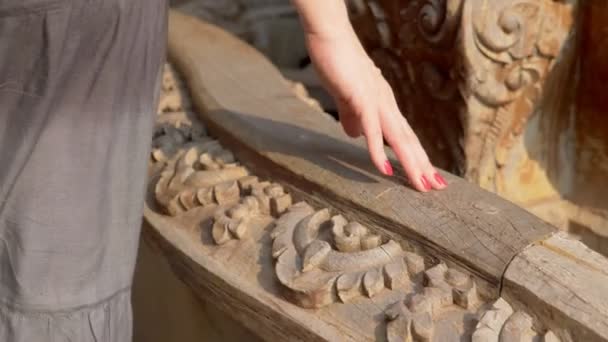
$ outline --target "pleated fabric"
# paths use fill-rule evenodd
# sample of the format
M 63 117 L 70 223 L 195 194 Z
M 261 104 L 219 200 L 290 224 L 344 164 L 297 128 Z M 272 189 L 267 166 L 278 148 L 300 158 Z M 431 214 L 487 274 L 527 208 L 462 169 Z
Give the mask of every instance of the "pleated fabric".
M 148 158 L 166 44 L 167 0 L 0 0 L 0 342 L 73 341 L 129 341 L 131 333 L 131 311 L 129 297 L 138 245 Z

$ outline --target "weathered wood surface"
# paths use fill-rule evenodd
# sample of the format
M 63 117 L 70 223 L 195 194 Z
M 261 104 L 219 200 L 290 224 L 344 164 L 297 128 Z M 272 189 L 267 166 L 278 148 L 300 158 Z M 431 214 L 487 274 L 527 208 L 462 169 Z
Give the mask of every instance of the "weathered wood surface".
M 240 321 L 266 340 L 308 338 L 325 340 L 330 331 L 320 330 L 319 325 L 337 328 L 341 339 L 404 341 L 414 340 L 449 341 L 524 341 L 528 340 L 567 341 L 588 331 L 583 319 L 564 325 L 564 319 L 551 312 L 553 304 L 540 301 L 536 307 L 545 309 L 529 310 L 521 301 L 526 295 L 506 293 L 519 308 L 500 298 L 494 303 L 478 291 L 478 279 L 442 263 L 429 265 L 421 255 L 404 250 L 392 240 L 385 240 L 357 222 L 349 222 L 340 215 L 331 216 L 327 209 L 317 210 L 302 202 L 292 205 L 292 197 L 277 184 L 257 179 L 241 166 L 230 151 L 208 136 L 202 124 L 190 113 L 189 102 L 162 101 L 153 147 L 150 171 L 153 177 L 146 207 L 144 237 L 155 242 L 165 250 L 164 256 L 182 280 L 191 286 L 197 296 Z M 298 315 L 283 317 L 293 307 L 281 297 L 301 307 L 317 308 L 319 321 Z M 561 245 L 579 252 L 581 262 L 595 257 L 575 243 L 564 239 L 554 243 L 553 250 L 559 251 Z M 163 98 L 174 98 L 181 85 L 165 76 Z M 366 331 L 374 331 L 373 336 L 363 335 L 352 327 L 365 327 Z M 584 280 L 572 282 L 574 288 L 581 289 L 581 284 L 596 285 Z M 195 249 L 202 250 L 205 263 L 191 253 Z M 221 273 L 210 265 L 218 265 L 232 275 Z M 268 259 L 268 253 L 275 260 L 274 273 Z M 269 296 L 258 296 L 260 287 Z M 183 235 L 186 239 L 174 239 L 175 233 Z M 235 284 L 216 289 L 217 284 Z M 526 311 L 540 312 L 536 318 Z M 253 311 L 265 313 L 261 318 Z
M 462 179 L 444 174 L 451 186 L 445 191 L 427 194 L 421 194 L 405 186 L 403 177 L 385 178 L 378 175 L 368 158 L 363 140 L 353 141 L 344 134 L 336 122 L 319 114 L 293 96 L 277 70 L 254 50 L 218 29 L 177 13 L 171 13 L 169 35 L 170 58 L 185 77 L 195 104 L 202 112 L 204 121 L 226 146 L 232 147 L 242 162 L 261 176 L 271 175 L 295 194 L 318 204 L 331 207 L 383 234 L 401 241 L 408 239 L 427 253 L 457 264 L 492 284 L 497 285 L 509 261 L 526 246 L 547 237 L 555 229 L 536 217 L 490 193 L 472 186 Z
M 175 113 L 162 112 L 157 123 L 162 127 L 171 121 L 176 131 L 162 130 L 156 141 L 168 136 L 181 137 L 172 150 L 158 144 L 153 150 L 150 171 L 152 177 L 145 209 L 144 237 L 159 246 L 176 273 L 202 299 L 227 313 L 266 340 L 423 341 L 459 341 L 486 335 L 495 331 L 510 331 L 500 334 L 500 341 L 511 341 L 520 336 L 539 338 L 548 336 L 541 321 L 535 321 L 523 311 L 514 311 L 508 303 L 500 300 L 494 304 L 478 290 L 477 279 L 443 263 L 428 264 L 421 255 L 405 250 L 393 240 L 384 239 L 357 222 L 350 221 L 325 209 L 317 210 L 303 201 L 292 205 L 290 194 L 284 192 L 281 186 L 250 175 L 228 151 L 207 135 L 192 134 L 195 121 L 188 124 Z M 499 310 L 504 320 L 495 320 L 495 310 Z M 171 155 L 158 153 L 162 150 L 175 152 Z
M 383 239 L 356 222 L 348 222 L 339 214 L 330 219 L 328 209 L 316 210 L 304 202 L 292 205 L 291 197 L 277 184 L 260 180 L 240 165 L 231 152 L 207 135 L 203 125 L 190 115 L 188 106 L 172 106 L 162 101 L 151 157 L 150 172 L 152 176 L 145 209 L 144 237 L 158 245 L 178 276 L 191 287 L 200 298 L 224 311 L 266 340 L 312 340 L 383 341 L 387 334 L 386 308 L 395 303 L 414 311 L 413 326 L 424 323 L 424 332 L 414 329 L 415 333 L 435 336 L 435 341 L 453 340 L 470 335 L 475 327 L 475 316 L 483 313 L 486 301 L 478 295 L 476 284 L 470 276 L 441 264 L 436 266 L 426 265 L 423 257 L 411 252 L 405 252 L 395 241 Z M 179 85 L 166 79 L 164 97 L 174 97 Z M 403 310 L 391 316 L 390 327 L 401 326 L 406 316 Z M 288 301 L 303 307 L 317 308 L 313 311 L 296 307 Z
M 156 131 L 154 138 L 149 171 L 151 176 L 144 212 L 145 223 L 142 231 L 146 240 L 158 246 L 178 277 L 191 287 L 194 293 L 208 304 L 226 313 L 265 340 L 272 341 L 370 341 L 383 340 L 385 324 L 383 310 L 388 304 L 402 300 L 406 293 L 398 291 L 384 291 L 371 301 L 354 298 L 349 305 L 339 308 L 323 308 L 313 311 L 303 309 L 285 300 L 285 288 L 276 281 L 272 252 L 272 238 L 268 229 L 273 223 L 273 216 L 284 210 L 283 206 L 291 203 L 277 186 L 258 181 L 240 166 L 229 151 L 207 135 L 205 127 L 193 114 L 182 84 L 172 77 L 172 71 L 169 67 L 165 73 Z M 241 190 L 249 186 L 249 191 L 246 197 Z
M 259 230 L 250 233 L 245 241 L 235 241 L 219 249 L 213 242 L 209 229 L 204 230 L 183 219 L 181 224 L 176 224 L 175 219 L 160 215 L 146 207 L 145 217 L 153 226 L 144 226 L 144 233 L 164 250 L 167 258 L 180 278 L 194 290 L 203 299 L 222 310 L 267 341 L 371 341 L 382 340 L 383 331 L 377 326 L 382 324 L 382 306 L 375 303 L 362 301 L 340 310 L 331 309 L 305 310 L 283 299 L 278 283 L 276 283 L 272 265 L 271 242 L 267 231 Z M 402 294 L 396 293 L 387 293 L 380 301 L 397 301 Z
M 539 316 L 547 318 L 545 323 L 559 335 L 571 334 L 575 341 L 598 341 L 608 339 L 608 259 L 579 242 L 568 238 L 564 235 L 557 234 L 539 244 L 526 249 L 513 260 L 505 274 L 502 294 L 506 298 L 515 300 Z
M 195 105 L 206 111 L 201 116 L 224 145 L 210 137 L 185 98 L 174 102 L 179 85 L 166 78 L 164 87 L 170 90 L 160 111 L 150 164 L 151 181 L 146 203 L 144 234 L 161 247 L 176 273 L 201 298 L 226 312 L 265 340 L 396 341 L 494 341 L 563 340 L 608 341 L 606 259 L 573 241 L 555 234 L 555 230 L 519 208 L 454 177 L 448 177 L 452 185 L 448 191 L 423 196 L 392 180 L 377 177 L 367 164 L 367 153 L 361 142 L 350 142 L 335 123 L 297 100 L 273 67 L 242 43 L 214 28 L 172 13 L 170 45 L 173 60 L 185 76 Z M 463 248 L 456 245 L 461 234 L 466 243 L 473 234 L 477 240 Z M 248 65 L 237 63 L 244 55 Z M 481 248 L 487 238 L 493 243 Z M 206 45 L 207 55 L 198 48 Z

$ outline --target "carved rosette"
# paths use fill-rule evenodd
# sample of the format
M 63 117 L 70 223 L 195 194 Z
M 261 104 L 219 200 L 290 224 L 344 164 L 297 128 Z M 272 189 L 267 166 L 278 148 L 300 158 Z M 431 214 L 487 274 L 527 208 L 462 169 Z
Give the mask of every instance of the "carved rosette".
M 287 288 L 289 298 L 298 305 L 309 308 L 319 308 L 338 301 L 346 302 L 355 297 L 362 296 L 372 297 L 386 288 L 395 289 L 406 287 L 410 284 L 406 255 L 398 243 L 392 240 L 385 242 L 378 236 L 369 232 L 367 228 L 355 222 L 347 222 L 341 215 L 331 217 L 327 209 L 316 211 L 306 203 L 302 202 L 290 207 L 287 212 L 276 221 L 276 226 L 271 235 L 273 239 L 272 254 L 276 260 L 275 271 L 280 283 Z M 418 268 L 425 268 L 421 257 L 411 263 L 418 262 Z

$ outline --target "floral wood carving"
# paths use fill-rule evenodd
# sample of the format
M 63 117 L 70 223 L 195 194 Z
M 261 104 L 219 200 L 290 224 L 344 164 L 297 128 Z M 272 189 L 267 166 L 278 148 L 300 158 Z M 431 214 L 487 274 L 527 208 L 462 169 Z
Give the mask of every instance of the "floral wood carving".
M 278 217 L 292 204 L 291 196 L 285 192 L 281 186 L 275 183 L 267 182 L 260 182 L 256 176 L 249 176 L 248 171 L 236 162 L 231 152 L 222 148 L 216 140 L 209 140 L 202 142 L 186 145 L 166 164 L 156 185 L 155 191 L 156 201 L 168 215 L 177 216 L 198 207 L 216 206 L 212 224 L 212 234 L 214 241 L 218 244 L 223 244 L 234 239 L 241 239 L 246 233 L 251 219 L 258 215 L 267 215 Z
M 272 254 L 276 260 L 275 271 L 280 283 L 287 288 L 289 298 L 298 305 L 309 308 L 319 308 L 337 301 L 346 302 L 355 297 L 362 296 L 373 297 L 386 287 L 393 289 L 408 287 L 410 283 L 407 255 L 395 241 L 383 242 L 380 236 L 370 233 L 367 228 L 355 222 L 348 222 L 340 215 L 331 217 L 327 209 L 316 211 L 306 203 L 300 202 L 290 207 L 287 212 L 276 221 L 276 226 L 271 235 L 273 239 Z M 425 268 L 422 258 L 409 260 L 413 268 Z
M 203 206 L 211 203 L 224 204 L 229 204 L 238 202 L 240 198 L 240 189 L 236 181 L 250 174 L 245 168 L 236 163 L 233 155 L 230 151 L 223 149 L 217 141 L 212 140 L 201 143 L 196 143 L 177 153 L 167 164 L 162 172 L 155 189 L 156 200 L 166 213 L 172 216 L 178 215 L 193 208 Z
M 472 342 L 477 342 L 496 341 L 500 342 L 515 341 L 535 341 L 558 342 L 562 340 L 551 330 L 540 333 L 535 331 L 533 318 L 522 311 L 514 311 L 509 303 L 500 297 L 488 310 L 484 312 L 479 321 L 472 336 Z
M 470 325 L 471 317 L 483 303 L 478 296 L 475 283 L 470 276 L 453 269 L 448 269 L 445 264 L 439 264 L 424 272 L 424 279 L 425 287 L 420 291 L 411 295 L 405 302 L 401 301 L 394 304 L 386 311 L 387 325 L 387 338 L 389 342 L 400 341 L 435 341 L 452 340 L 454 336 L 460 336 L 464 332 L 454 330 L 454 327 Z
M 215 212 L 212 229 L 212 235 L 215 242 L 221 245 L 235 239 L 241 239 L 246 233 L 251 220 L 257 215 L 270 215 L 277 217 L 286 211 L 288 207 L 292 204 L 292 199 L 290 195 L 285 193 L 282 187 L 277 184 L 266 182 L 258 182 L 257 176 L 249 176 L 240 179 L 238 182 L 241 192 L 244 196 L 238 204 L 226 207 L 219 207 Z
M 429 269 L 424 272 L 424 288 L 411 294 L 405 301 L 400 301 L 390 306 L 385 312 L 387 323 L 386 337 L 389 342 L 406 341 L 449 341 L 458 340 L 463 336 L 471 336 L 473 342 L 481 342 L 496 341 L 501 342 L 546 341 L 559 342 L 560 340 L 555 333 L 542 328 L 531 316 L 522 311 L 514 311 L 510 305 L 504 299 L 500 298 L 491 304 L 485 303 L 478 293 L 475 283 L 471 277 L 457 270 L 450 268 L 441 263 Z

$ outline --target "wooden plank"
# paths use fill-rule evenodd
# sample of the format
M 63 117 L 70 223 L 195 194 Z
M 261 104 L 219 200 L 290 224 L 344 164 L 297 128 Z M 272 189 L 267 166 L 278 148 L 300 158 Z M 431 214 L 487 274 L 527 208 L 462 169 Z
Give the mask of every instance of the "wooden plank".
M 347 216 L 400 241 L 409 240 L 429 254 L 460 265 L 492 284 L 497 285 L 508 263 L 524 247 L 549 235 L 554 228 L 520 208 L 459 178 L 443 173 L 451 186 L 445 191 L 426 194 L 419 193 L 405 186 L 403 177 L 386 178 L 378 175 L 368 158 L 364 141 L 348 139 L 335 121 L 315 111 L 294 96 L 284 82 L 279 72 L 255 50 L 221 30 L 184 15 L 172 12 L 170 16 L 169 37 L 170 59 L 184 76 L 192 95 L 193 101 L 210 129 L 226 146 L 231 147 L 242 162 L 261 176 L 269 176 L 285 185 L 289 190 L 313 203 L 338 209 Z M 394 165 L 398 164 L 393 155 L 389 154 Z
M 505 298 L 518 302 L 524 307 L 543 318 L 545 323 L 559 335 L 569 334 L 574 341 L 608 341 L 608 259 L 579 242 L 558 233 L 537 245 L 530 247 L 514 258 L 505 274 L 502 293 Z

